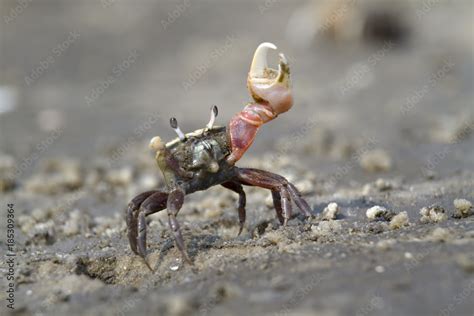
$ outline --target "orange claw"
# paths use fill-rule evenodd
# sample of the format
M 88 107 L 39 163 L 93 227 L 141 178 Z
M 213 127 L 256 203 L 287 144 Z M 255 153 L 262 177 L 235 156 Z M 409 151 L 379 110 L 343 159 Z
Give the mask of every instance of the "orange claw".
M 230 121 L 228 127 L 228 133 L 231 145 L 232 152 L 227 158 L 228 163 L 233 164 L 240 159 L 253 142 L 260 126 L 269 121 L 274 119 L 281 113 L 288 111 L 293 106 L 293 99 L 290 87 L 289 68 L 288 63 L 284 55 L 280 54 L 279 70 L 268 68 L 267 63 L 267 52 L 269 48 L 276 49 L 275 45 L 271 43 L 261 43 L 255 51 L 247 81 L 248 90 L 255 102 L 250 103 L 240 112 L 235 115 Z

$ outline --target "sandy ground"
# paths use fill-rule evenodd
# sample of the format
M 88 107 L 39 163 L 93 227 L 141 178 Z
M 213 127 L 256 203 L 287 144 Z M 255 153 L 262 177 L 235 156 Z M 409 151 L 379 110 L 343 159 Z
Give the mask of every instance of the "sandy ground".
M 473 7 L 471 1 L 439 1 L 409 20 L 410 34 L 403 43 L 395 41 L 368 43 L 357 37 L 331 40 L 320 38 L 301 46 L 286 35 L 287 21 L 306 1 L 226 1 L 218 6 L 214 1 L 129 1 L 81 2 L 51 1 L 27 2 L 21 12 L 11 15 L 18 1 L 2 1 L 0 17 L 13 17 L 7 22 L 3 19 L 0 30 L 0 96 L 1 286 L 1 314 L 12 312 L 6 307 L 7 272 L 7 203 L 15 204 L 15 314 L 24 315 L 125 315 L 129 314 L 210 315 L 474 315 L 474 212 L 467 202 L 474 203 L 473 23 Z M 314 219 L 305 219 L 296 212 L 288 227 L 279 227 L 267 190 L 247 188 L 247 222 L 243 234 L 237 238 L 238 225 L 235 194 L 219 187 L 188 196 L 179 218 L 194 266 L 182 263 L 166 224 L 166 213 L 150 216 L 148 226 L 149 260 L 155 271 L 151 273 L 127 245 L 124 206 L 137 193 L 164 185 L 146 144 L 156 133 L 166 140 L 174 137 L 167 118 L 176 116 L 185 132 L 205 126 L 210 105 L 219 105 L 221 126 L 248 101 L 245 80 L 253 50 L 262 41 L 273 41 L 290 58 L 295 96 L 295 107 L 262 129 L 255 144 L 238 165 L 265 169 L 284 175 L 301 190 L 314 211 Z M 376 218 L 367 218 L 366 211 L 376 206 L 383 207 Z M 323 211 L 332 201 L 338 204 L 336 215 Z M 14 107 L 6 107 L 6 95 L 14 96 Z M 419 9 L 424 2 L 414 2 Z

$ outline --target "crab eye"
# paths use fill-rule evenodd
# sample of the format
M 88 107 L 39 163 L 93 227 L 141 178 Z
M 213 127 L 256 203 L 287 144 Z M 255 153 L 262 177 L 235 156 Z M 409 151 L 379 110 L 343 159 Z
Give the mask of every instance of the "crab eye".
M 219 116 L 218 115 L 218 107 L 215 105 L 213 105 L 211 109 L 212 115 L 215 117 Z
M 211 108 L 211 114 L 209 123 L 206 126 L 207 129 L 212 129 L 213 126 L 215 122 L 215 120 L 218 114 L 218 109 L 216 105 L 213 105 Z
M 186 137 L 179 127 L 176 118 L 172 117 L 171 119 L 170 117 L 170 125 L 175 132 L 176 132 L 178 136 L 181 141 L 185 141 L 186 139 Z

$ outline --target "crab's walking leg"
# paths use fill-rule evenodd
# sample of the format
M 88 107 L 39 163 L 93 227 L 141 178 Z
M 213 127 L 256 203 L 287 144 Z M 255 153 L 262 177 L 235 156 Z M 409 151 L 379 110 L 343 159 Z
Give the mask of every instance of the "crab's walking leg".
M 191 264 L 193 262 L 189 259 L 181 232 L 179 224 L 176 218 L 176 216 L 183 205 L 185 193 L 182 189 L 176 188 L 170 192 L 167 202 L 167 208 L 170 228 L 174 236 L 176 244 L 182 255 L 184 260 Z
M 146 216 L 162 210 L 166 207 L 166 203 L 168 195 L 169 194 L 156 190 L 141 193 L 134 198 L 132 200 L 129 204 L 127 210 L 126 218 L 128 233 L 128 237 L 131 249 L 136 254 L 140 255 L 144 260 L 146 265 L 152 270 L 152 269 L 146 260 L 146 222 L 145 218 Z
M 303 212 L 305 216 L 310 217 L 312 216 L 311 209 L 308 203 L 302 198 L 301 193 L 296 187 L 295 185 L 289 182 L 288 183 L 288 188 L 293 200 L 294 200 L 299 209 Z
M 280 206 L 283 219 L 283 225 L 286 225 L 291 216 L 292 210 L 291 204 L 290 195 L 286 186 L 287 182 L 285 178 L 284 181 L 274 178 L 271 174 L 261 170 L 244 168 L 238 168 L 237 176 L 240 181 L 244 184 L 261 187 L 271 190 L 273 192 L 277 192 L 280 198 L 280 201 L 276 203 L 276 207 L 277 215 L 280 218 L 277 214 L 281 211 L 278 209 Z
M 138 215 L 139 209 L 143 202 L 149 197 L 155 193 L 160 191 L 152 190 L 154 191 L 149 191 L 141 193 L 136 196 L 129 202 L 126 213 L 126 219 L 128 234 L 129 243 L 132 250 L 135 254 L 138 254 L 137 245 L 138 230 L 137 232 L 138 224 Z
M 146 199 L 141 205 L 138 214 L 138 237 L 137 235 L 138 249 L 137 247 L 138 252 L 141 257 L 146 258 L 147 251 L 146 250 L 146 221 L 145 217 L 152 214 L 162 210 L 166 208 L 166 204 L 168 197 L 168 193 L 157 191 Z
M 283 184 L 285 185 L 292 199 L 301 211 L 306 217 L 310 217 L 312 216 L 311 209 L 307 202 L 303 199 L 300 192 L 296 187 L 295 185 L 288 181 L 283 177 L 277 174 L 262 170 L 254 169 L 255 170 L 259 172 L 260 174 L 264 174 L 269 177 L 271 177 Z
M 229 181 L 222 184 L 222 186 L 239 194 L 238 208 L 239 222 L 239 229 L 238 236 L 240 235 L 243 229 L 246 218 L 246 212 L 245 208 L 246 204 L 246 195 L 243 189 L 242 185 L 236 182 Z
M 272 191 L 272 193 L 274 200 L 274 204 L 277 214 L 281 213 L 283 218 L 283 225 L 287 225 L 286 224 L 291 215 L 291 200 L 294 200 L 296 204 L 303 214 L 308 217 L 312 216 L 310 207 L 307 203 L 301 196 L 301 194 L 294 185 L 289 182 L 283 177 L 273 173 L 262 170 L 247 168 L 238 168 L 237 177 L 241 183 L 266 188 Z M 278 197 L 280 197 L 280 201 L 278 203 Z M 280 222 L 282 218 L 279 216 Z
M 277 215 L 277 217 L 282 225 L 284 224 L 283 209 L 282 211 L 281 197 L 280 193 L 277 191 L 272 191 L 273 204 Z

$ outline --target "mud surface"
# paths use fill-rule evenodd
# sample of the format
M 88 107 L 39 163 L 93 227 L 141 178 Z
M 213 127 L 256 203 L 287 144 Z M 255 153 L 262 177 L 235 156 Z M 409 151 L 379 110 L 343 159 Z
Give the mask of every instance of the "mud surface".
M 213 315 L 472 315 L 474 308 L 474 192 L 473 10 L 471 1 L 440 1 L 410 20 L 410 36 L 404 41 L 368 42 L 360 38 L 319 38 L 302 48 L 284 35 L 292 13 L 306 3 L 301 1 L 249 2 L 227 1 L 219 5 L 212 1 L 190 2 L 116 0 L 104 3 L 43 1 L 30 3 L 9 23 L 2 22 L 0 36 L 0 123 L 1 261 L 2 283 L 0 314 L 9 313 L 5 301 L 7 203 L 14 203 L 16 270 L 15 312 L 20 315 L 114 315 L 118 314 Z M 149 259 L 153 272 L 128 247 L 124 214 L 125 205 L 135 194 L 164 185 L 147 144 L 150 138 L 158 134 L 165 140 L 174 137 L 167 118 L 176 116 L 183 130 L 190 131 L 206 125 L 211 104 L 219 105 L 218 123 L 222 125 L 249 100 L 245 80 L 253 50 L 261 41 L 273 41 L 290 58 L 295 96 L 295 107 L 261 129 L 253 147 L 237 165 L 275 171 L 294 183 L 311 205 L 315 218 L 304 219 L 294 206 L 294 215 L 287 227 L 280 227 L 268 191 L 247 186 L 247 221 L 242 235 L 238 237 L 237 195 L 219 186 L 188 196 L 178 217 L 193 265 L 183 264 L 171 236 L 164 211 L 148 218 Z M 54 60 L 35 80 L 32 71 L 50 55 Z M 17 96 L 14 108 L 4 107 L 6 89 Z M 14 1 L 1 2 L 2 16 L 18 3 Z M 98 88 L 110 75 L 112 79 L 102 93 Z M 114 70 L 117 65 L 125 67 L 120 73 Z M 176 9 L 181 13 L 169 19 Z

